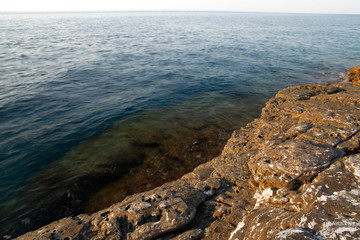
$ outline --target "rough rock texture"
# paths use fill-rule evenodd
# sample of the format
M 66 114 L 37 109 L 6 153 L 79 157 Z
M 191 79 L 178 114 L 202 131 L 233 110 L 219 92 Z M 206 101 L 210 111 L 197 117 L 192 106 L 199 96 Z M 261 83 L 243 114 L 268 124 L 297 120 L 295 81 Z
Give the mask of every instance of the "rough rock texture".
M 20 237 L 20 239 L 223 239 L 360 239 L 360 145 L 360 87 L 349 82 L 324 85 L 312 85 L 292 87 L 280 91 L 263 109 L 261 118 L 255 120 L 244 128 L 234 132 L 220 156 L 198 167 L 192 172 L 179 179 L 147 192 L 130 196 L 123 201 L 92 215 L 82 215 L 57 221 Z
M 348 71 L 347 80 L 356 84 L 360 84 L 360 67 L 352 67 L 354 68 L 348 69 Z

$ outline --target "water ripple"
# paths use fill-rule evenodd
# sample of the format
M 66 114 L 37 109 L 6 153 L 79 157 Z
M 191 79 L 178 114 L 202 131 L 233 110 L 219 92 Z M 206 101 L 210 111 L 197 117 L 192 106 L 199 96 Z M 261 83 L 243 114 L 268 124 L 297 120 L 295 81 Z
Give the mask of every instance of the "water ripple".
M 135 159 L 136 165 L 140 158 L 149 159 L 134 171 L 146 176 L 146 168 L 152 168 L 166 180 L 171 180 L 166 175 L 168 164 L 163 156 L 156 158 L 166 145 L 170 146 L 169 154 L 175 166 L 179 165 L 174 159 L 184 159 L 184 164 L 179 169 L 190 170 L 185 157 L 175 157 L 172 152 L 181 150 L 178 143 L 188 146 L 188 142 L 181 142 L 193 135 L 202 141 L 220 138 L 219 130 L 222 126 L 227 132 L 256 116 L 263 103 L 280 89 L 291 85 L 322 82 L 343 78 L 345 69 L 359 64 L 360 48 L 360 16 L 330 15 L 215 13 L 133 13 L 42 14 L 0 14 L 0 217 L 0 228 L 7 222 L 23 217 L 28 217 L 32 210 L 41 209 L 50 199 L 39 200 L 43 193 L 53 193 L 52 201 L 77 184 L 86 188 L 82 177 L 108 171 L 121 175 L 134 166 L 123 159 Z M 139 189 L 146 189 L 147 183 L 127 174 L 128 179 L 139 180 Z M 125 192 L 132 193 L 133 189 L 123 186 L 118 196 Z M 91 211 L 100 207 L 90 201 L 87 208 Z M 205 151 L 206 146 L 201 144 L 197 151 Z M 92 146 L 96 147 L 92 155 L 87 153 Z M 106 188 L 97 193 L 94 198 L 106 192 Z M 55 214 L 49 214 L 55 218 L 61 215 Z M 139 147 L 145 149 L 140 155 Z M 104 204 L 111 200 L 103 199 Z

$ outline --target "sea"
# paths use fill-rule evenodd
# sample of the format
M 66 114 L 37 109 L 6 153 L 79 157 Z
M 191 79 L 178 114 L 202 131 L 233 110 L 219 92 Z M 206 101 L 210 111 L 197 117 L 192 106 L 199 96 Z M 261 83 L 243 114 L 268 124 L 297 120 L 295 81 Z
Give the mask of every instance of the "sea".
M 128 195 L 148 190 L 175 179 L 219 154 L 233 130 L 243 127 L 261 114 L 261 107 L 281 89 L 293 85 L 338 82 L 345 77 L 346 69 L 360 65 L 360 15 L 339 15 L 220 12 L 73 12 L 69 13 L 0 13 L 0 238 L 9 239 L 63 217 L 84 213 L 89 214 L 122 200 Z

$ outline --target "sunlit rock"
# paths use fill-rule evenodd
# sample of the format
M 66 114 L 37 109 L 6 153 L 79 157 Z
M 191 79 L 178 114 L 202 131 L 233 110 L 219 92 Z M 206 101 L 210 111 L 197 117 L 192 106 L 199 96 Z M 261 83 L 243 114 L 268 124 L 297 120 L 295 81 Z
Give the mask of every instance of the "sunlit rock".
M 327 85 L 314 85 L 291 87 L 280 91 L 275 98 L 269 100 L 260 118 L 233 133 L 220 156 L 199 166 L 178 180 L 163 185 L 147 192 L 135 194 L 108 208 L 90 215 L 81 215 L 71 218 L 66 218 L 24 235 L 18 239 L 177 239 L 227 239 L 231 240 L 256 239 L 262 240 L 269 239 L 360 239 L 360 155 L 359 151 L 360 111 L 360 87 L 346 82 Z

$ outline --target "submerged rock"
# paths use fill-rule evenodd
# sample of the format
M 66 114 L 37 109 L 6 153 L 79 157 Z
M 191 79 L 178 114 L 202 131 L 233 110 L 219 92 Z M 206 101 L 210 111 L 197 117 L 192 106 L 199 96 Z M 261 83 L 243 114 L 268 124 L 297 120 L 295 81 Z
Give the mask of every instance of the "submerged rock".
M 360 136 L 360 87 L 347 82 L 324 85 L 312 84 L 313 85 L 291 87 L 281 91 L 267 103 L 260 118 L 233 133 L 220 156 L 199 166 L 178 180 L 163 185 L 150 191 L 133 195 L 108 208 L 93 214 L 66 218 L 19 237 L 21 239 L 207 239 L 360 239 Z

